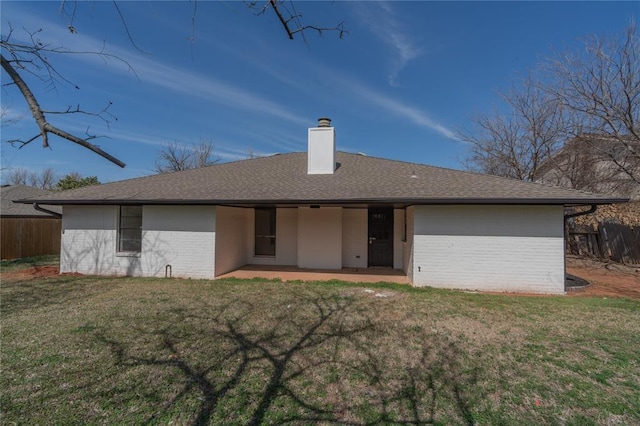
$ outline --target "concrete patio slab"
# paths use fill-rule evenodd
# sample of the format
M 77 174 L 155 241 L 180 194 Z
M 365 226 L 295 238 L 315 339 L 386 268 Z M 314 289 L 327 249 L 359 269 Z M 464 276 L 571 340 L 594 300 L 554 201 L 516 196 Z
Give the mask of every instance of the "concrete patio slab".
M 299 268 L 292 266 L 247 265 L 246 265 L 238 269 L 218 276 L 216 278 L 233 278 L 248 279 L 259 278 L 274 279 L 278 278 L 284 281 L 291 281 L 295 280 L 308 281 L 319 281 L 338 280 L 350 282 L 363 282 L 368 283 L 383 282 L 387 282 L 403 284 L 409 284 L 409 280 L 405 273 L 401 270 L 386 268 L 344 268 L 340 270 L 320 270 Z

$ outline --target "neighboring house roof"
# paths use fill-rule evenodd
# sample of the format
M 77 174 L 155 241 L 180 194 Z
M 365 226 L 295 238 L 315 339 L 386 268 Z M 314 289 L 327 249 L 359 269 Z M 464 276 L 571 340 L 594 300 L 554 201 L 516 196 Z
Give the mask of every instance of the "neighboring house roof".
M 0 206 L 0 215 L 5 217 L 9 216 L 26 217 L 52 217 L 52 215 L 34 209 L 32 205 L 14 203 L 13 200 L 26 199 L 33 199 L 48 196 L 53 192 L 45 190 L 31 187 L 24 185 L 5 185 L 0 188 L 1 199 Z M 57 207 L 52 207 L 47 209 L 61 214 L 61 208 Z
M 307 175 L 307 152 L 277 155 L 214 165 L 197 169 L 157 175 L 65 191 L 43 196 L 25 198 L 53 204 L 183 204 L 249 205 L 270 204 L 274 205 L 299 204 L 365 204 L 384 203 L 397 205 L 424 204 L 601 204 L 625 201 L 619 198 L 605 197 L 590 193 L 493 176 L 341 152 L 337 153 L 337 170 L 331 175 Z
M 610 194 L 614 196 L 627 197 L 634 199 L 640 199 L 640 185 L 621 169 L 621 165 L 633 173 L 640 173 L 640 164 L 637 156 L 632 154 L 627 147 L 632 147 L 636 152 L 640 152 L 640 143 L 630 137 L 623 141 L 618 139 L 599 135 L 586 134 L 573 138 L 539 167 L 534 177 L 536 181 L 564 187 L 580 189 L 588 191 Z

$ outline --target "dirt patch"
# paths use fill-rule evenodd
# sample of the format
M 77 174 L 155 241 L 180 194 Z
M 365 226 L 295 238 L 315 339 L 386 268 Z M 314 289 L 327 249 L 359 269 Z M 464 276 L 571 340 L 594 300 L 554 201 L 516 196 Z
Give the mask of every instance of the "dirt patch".
M 3 271 L 2 275 L 4 279 L 23 279 L 40 278 L 51 277 L 60 275 L 59 268 L 58 266 L 34 266 L 28 268 L 5 272 Z M 63 275 L 79 276 L 82 274 L 70 273 L 61 274 Z
M 583 258 L 575 256 L 567 256 L 567 272 L 584 279 L 592 284 L 581 290 L 567 293 L 570 296 L 585 297 L 628 297 L 636 299 L 640 299 L 640 266 L 636 267 L 632 267 L 614 263 L 601 262 L 593 259 Z

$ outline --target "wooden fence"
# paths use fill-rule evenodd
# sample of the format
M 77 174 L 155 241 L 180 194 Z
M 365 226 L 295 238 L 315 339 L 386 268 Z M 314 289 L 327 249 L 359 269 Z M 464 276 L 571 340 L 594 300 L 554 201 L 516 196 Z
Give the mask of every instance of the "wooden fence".
M 49 254 L 60 254 L 61 227 L 61 219 L 55 218 L 34 218 L 4 217 L 0 219 L 0 259 L 7 260 Z
M 585 255 L 597 258 L 603 260 L 612 260 L 616 262 L 627 264 L 640 264 L 640 227 L 635 227 L 609 222 L 602 222 L 595 227 L 587 226 L 567 226 L 567 240 L 566 249 L 567 253 L 578 255 Z

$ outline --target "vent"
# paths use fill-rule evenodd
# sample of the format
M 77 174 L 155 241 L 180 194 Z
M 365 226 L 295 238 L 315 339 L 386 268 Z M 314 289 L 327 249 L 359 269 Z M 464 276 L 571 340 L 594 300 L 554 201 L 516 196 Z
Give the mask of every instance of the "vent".
M 329 118 L 323 117 L 318 119 L 318 126 L 316 127 L 331 127 L 331 119 Z

